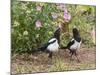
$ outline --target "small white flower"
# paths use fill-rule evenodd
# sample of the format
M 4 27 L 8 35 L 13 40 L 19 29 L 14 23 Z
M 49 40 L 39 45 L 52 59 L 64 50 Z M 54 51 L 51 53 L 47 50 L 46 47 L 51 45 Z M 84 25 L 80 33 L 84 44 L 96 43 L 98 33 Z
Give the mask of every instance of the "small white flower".
M 21 8 L 24 10 L 28 9 L 27 8 L 26 4 L 22 4 Z
M 23 34 L 24 35 L 28 35 L 28 31 L 24 31 Z
M 59 16 L 57 15 L 59 14 L 55 13 L 52 12 L 51 14 L 54 20 L 55 19 Z
M 14 21 L 14 27 L 16 27 L 20 25 L 20 23 L 16 21 Z
M 28 10 L 25 12 L 28 13 L 28 14 L 32 12 Z
M 38 34 L 36 35 L 37 39 L 40 35 Z

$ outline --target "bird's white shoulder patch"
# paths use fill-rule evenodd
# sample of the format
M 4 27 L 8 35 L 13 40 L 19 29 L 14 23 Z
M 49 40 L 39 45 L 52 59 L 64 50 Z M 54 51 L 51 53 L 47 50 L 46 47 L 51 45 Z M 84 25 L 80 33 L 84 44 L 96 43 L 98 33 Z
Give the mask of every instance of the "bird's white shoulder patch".
M 53 38 L 49 40 L 49 42 L 53 42 L 53 41 L 58 39 L 55 38 Z
M 70 48 L 70 49 L 75 50 L 80 48 L 81 42 L 77 42 L 76 39 L 74 43 Z
M 72 41 L 71 42 L 75 39 L 74 38 L 70 40 Z
M 50 44 L 47 48 L 49 51 L 54 52 L 58 51 L 59 46 L 58 42 L 56 38 L 52 38 L 49 42 L 51 42 L 55 40 L 56 40 L 54 43 Z

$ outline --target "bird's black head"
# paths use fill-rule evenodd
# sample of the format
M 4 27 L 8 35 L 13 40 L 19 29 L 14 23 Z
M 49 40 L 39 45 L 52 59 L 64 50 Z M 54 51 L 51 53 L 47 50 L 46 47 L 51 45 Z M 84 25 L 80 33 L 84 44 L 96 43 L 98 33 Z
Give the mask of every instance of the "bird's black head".
M 60 28 L 56 28 L 58 29 L 54 32 L 54 36 L 52 36 L 58 40 L 58 43 L 60 43 L 60 33 L 61 29 Z
M 73 28 L 73 36 L 74 38 L 80 36 L 79 32 L 77 28 Z

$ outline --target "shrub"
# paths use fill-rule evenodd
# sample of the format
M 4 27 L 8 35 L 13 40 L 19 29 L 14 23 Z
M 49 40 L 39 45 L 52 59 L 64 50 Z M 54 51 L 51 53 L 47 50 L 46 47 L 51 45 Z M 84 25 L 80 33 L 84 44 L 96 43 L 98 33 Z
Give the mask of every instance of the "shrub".
M 82 37 L 88 33 L 85 32 L 90 32 L 91 30 L 91 28 L 95 27 L 95 7 L 93 6 L 74 5 L 62 4 L 45 3 L 27 2 L 13 0 L 12 3 L 11 11 L 12 15 L 11 18 L 12 22 L 11 29 L 12 52 L 18 53 L 27 52 L 27 50 L 31 50 L 32 48 L 36 48 L 40 46 L 44 43 L 48 41 L 52 36 L 54 31 L 58 25 L 66 24 L 62 27 L 65 28 L 65 31 L 62 31 L 62 35 L 61 36 L 66 32 L 71 33 L 72 29 L 74 26 L 78 27 L 81 33 Z M 61 38 L 61 45 L 66 45 L 67 41 L 66 40 L 68 36 L 65 35 L 65 37 L 64 35 L 62 40 Z M 91 41 L 88 38 L 89 34 L 87 36 L 88 41 Z

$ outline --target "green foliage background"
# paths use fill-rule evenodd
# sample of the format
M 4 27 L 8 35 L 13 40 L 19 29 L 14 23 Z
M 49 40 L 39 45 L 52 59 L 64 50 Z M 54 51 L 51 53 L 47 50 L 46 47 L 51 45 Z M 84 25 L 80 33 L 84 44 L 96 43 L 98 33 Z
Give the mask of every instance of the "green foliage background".
M 31 50 L 32 48 L 36 48 L 40 46 L 47 41 L 48 41 L 53 34 L 54 31 L 58 25 L 59 21 L 61 24 L 63 21 L 62 16 L 57 18 L 56 20 L 53 19 L 50 13 L 54 12 L 57 13 L 62 14 L 62 11 L 58 9 L 57 8 L 56 4 L 50 3 L 27 2 L 12 0 L 11 11 L 12 16 L 11 17 L 12 22 L 11 23 L 11 38 L 12 52 L 18 53 L 27 52 L 27 50 Z M 90 34 L 87 32 L 90 32 L 92 28 L 95 28 L 95 19 L 96 15 L 95 14 L 96 10 L 95 6 L 83 5 L 78 5 L 66 4 L 66 7 L 69 12 L 70 12 L 71 16 L 71 21 L 70 21 L 67 23 L 65 23 L 66 27 L 66 31 L 68 29 L 70 30 L 67 32 L 71 33 L 72 31 L 72 29 L 75 25 L 80 31 L 80 35 L 81 33 L 82 39 L 86 40 L 85 41 L 84 44 L 88 47 L 89 47 L 94 44 L 93 43 Z M 66 45 L 67 43 L 70 39 L 66 39 L 68 38 L 65 35 L 63 36 L 63 32 L 61 36 L 62 37 L 63 37 L 61 40 L 61 45 Z M 35 23 L 38 19 L 42 21 L 43 27 L 39 28 L 36 27 Z M 37 11 L 36 8 L 37 5 L 39 5 L 43 6 L 43 8 L 41 12 Z

